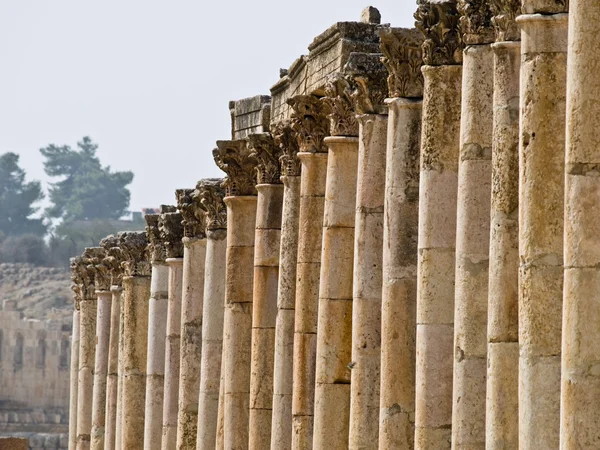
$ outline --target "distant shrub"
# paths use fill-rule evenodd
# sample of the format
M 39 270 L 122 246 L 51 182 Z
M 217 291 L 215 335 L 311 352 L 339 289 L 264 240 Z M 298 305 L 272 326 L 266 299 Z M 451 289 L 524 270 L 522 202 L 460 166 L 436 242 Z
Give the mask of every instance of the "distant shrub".
M 47 264 L 48 260 L 48 250 L 45 242 L 43 238 L 39 236 L 31 234 L 22 234 L 24 235 L 9 236 L 4 239 L 0 245 L 0 261 L 10 263 L 27 263 L 39 266 L 43 266 Z

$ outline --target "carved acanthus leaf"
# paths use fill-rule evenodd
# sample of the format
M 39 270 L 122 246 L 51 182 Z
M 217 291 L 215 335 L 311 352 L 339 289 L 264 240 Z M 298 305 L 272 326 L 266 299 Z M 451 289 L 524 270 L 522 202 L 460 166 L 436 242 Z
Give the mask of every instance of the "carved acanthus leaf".
M 329 107 L 315 96 L 311 95 L 299 95 L 286 100 L 292 109 L 290 125 L 296 134 L 299 150 L 301 152 L 326 153 L 328 149 L 324 142 L 324 138 L 330 135 Z
M 381 61 L 381 54 L 362 53 L 352 52 L 344 68 L 344 74 L 349 81 L 352 87 L 351 96 L 356 114 L 387 114 L 387 107 L 384 102 L 387 96 L 388 92 L 387 80 L 388 74 L 387 70 Z
M 279 158 L 282 176 L 299 176 L 301 173 L 301 165 L 297 155 L 299 148 L 295 132 L 292 129 L 289 121 L 280 121 L 273 125 L 271 130 L 275 145 L 279 146 L 282 152 Z
M 519 27 L 516 22 L 516 18 L 521 12 L 521 0 L 490 0 L 490 5 L 493 17 L 491 18 L 495 29 L 497 42 L 512 41 L 520 41 L 521 37 L 521 32 Z
M 257 175 L 257 184 L 280 184 L 281 173 L 279 160 L 282 152 L 279 146 L 275 145 L 274 140 L 270 133 L 257 133 L 248 135 L 248 144 L 250 151 L 250 157 L 257 161 L 256 171 Z
M 380 47 L 383 54 L 381 61 L 386 67 L 389 73 L 387 84 L 388 82 L 389 97 L 420 98 L 423 96 L 423 89 L 424 81 L 421 69 L 423 63 L 422 48 L 423 38 L 420 32 L 415 29 L 391 28 L 384 28 L 380 30 Z
M 422 46 L 423 54 L 423 60 L 426 65 L 436 66 L 447 65 L 458 65 L 462 64 L 462 52 L 464 46 L 459 28 L 459 15 L 455 0 L 448 0 L 440 2 L 431 0 L 417 0 L 418 8 L 414 16 L 416 21 L 415 25 L 423 35 L 425 39 Z
M 74 295 L 74 301 L 75 309 L 78 310 L 80 309 L 80 303 L 83 298 L 83 293 L 84 289 L 83 284 L 83 275 L 84 265 L 83 258 L 80 256 L 70 258 L 71 282 L 72 280 L 71 289 Z
M 333 73 L 328 78 L 325 85 L 325 96 L 320 100 L 329 106 L 329 112 L 328 117 L 330 121 L 330 132 L 332 136 L 358 136 L 359 128 L 352 98 L 353 87 L 349 79 L 343 73 Z
M 182 258 L 184 250 L 183 241 L 184 234 L 183 229 L 183 218 L 180 212 L 168 212 L 164 213 L 161 213 L 159 219 L 159 230 L 161 239 L 164 243 L 167 258 Z
M 462 34 L 463 42 L 467 45 L 489 44 L 494 41 L 494 31 L 492 23 L 492 12 L 489 0 L 458 0 L 457 8 L 460 15 L 459 28 Z
M 149 258 L 148 241 L 146 232 L 121 232 L 118 234 L 119 246 L 122 250 L 123 260 L 122 266 L 124 270 L 124 276 L 134 277 L 135 276 L 143 277 L 151 275 L 151 267 Z
M 152 263 L 164 263 L 166 256 L 166 251 L 164 243 L 162 240 L 159 227 L 160 214 L 145 214 L 146 226 L 146 232 L 149 242 L 149 248 L 150 258 Z
M 202 239 L 206 237 L 205 231 L 206 227 L 204 211 L 200 208 L 198 203 L 193 198 L 194 189 L 178 189 L 176 192 L 176 196 L 178 207 L 183 219 L 184 237 L 192 239 Z
M 110 267 L 104 263 L 106 255 L 106 250 L 102 247 L 93 247 L 91 248 L 87 248 L 84 254 L 87 255 L 88 260 L 94 271 L 95 287 L 96 291 L 106 291 L 110 290 L 111 284 L 111 278 Z
M 212 230 L 227 229 L 227 209 L 223 200 L 225 196 L 225 191 L 222 186 L 224 180 L 220 179 L 203 179 L 198 182 L 193 195 L 194 200 L 199 203 L 200 208 L 202 208 L 206 216 L 206 230 Z
M 223 182 L 223 186 L 226 190 L 226 196 L 249 196 L 256 195 L 255 167 L 257 163 L 255 159 L 251 157 L 249 148 L 244 140 L 235 140 L 233 141 L 217 141 L 217 148 L 213 150 L 213 155 L 216 165 L 228 175 Z
M 104 264 L 109 268 L 111 277 L 111 285 L 116 286 L 122 286 L 123 267 L 122 269 L 123 255 L 118 245 L 118 239 L 115 235 L 110 235 L 100 241 L 100 245 L 105 249 L 105 253 Z
M 86 248 L 82 254 L 82 264 L 79 266 L 80 270 L 80 278 L 82 281 L 81 291 L 83 300 L 94 300 L 97 298 L 95 293 L 96 289 L 95 278 L 96 273 L 95 264 L 98 261 L 99 253 L 97 248 Z

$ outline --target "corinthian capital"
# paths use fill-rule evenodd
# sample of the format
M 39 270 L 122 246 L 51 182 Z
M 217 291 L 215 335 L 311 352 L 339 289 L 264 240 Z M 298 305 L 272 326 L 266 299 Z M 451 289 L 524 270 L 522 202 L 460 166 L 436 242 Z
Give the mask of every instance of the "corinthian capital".
M 149 259 L 148 240 L 146 232 L 121 232 L 118 234 L 119 246 L 122 250 L 123 260 L 122 266 L 124 271 L 124 276 L 132 277 L 134 276 L 145 277 L 151 275 L 151 268 Z
M 105 291 L 110 290 L 111 284 L 111 278 L 110 267 L 105 264 L 104 261 L 107 253 L 103 247 L 91 247 L 93 248 L 88 248 L 84 254 L 87 254 L 89 264 L 92 266 L 94 272 L 95 286 L 95 291 Z
M 167 258 L 182 258 L 184 249 L 183 242 L 184 233 L 183 228 L 183 218 L 180 212 L 165 212 L 160 214 L 159 221 L 159 225 L 160 237 L 164 244 Z
M 166 252 L 164 243 L 161 238 L 159 226 L 160 214 L 145 214 L 146 226 L 146 233 L 149 243 L 149 250 L 150 258 L 152 263 L 164 263 L 166 258 Z
M 325 86 L 325 96 L 321 100 L 328 105 L 329 112 L 328 117 L 330 121 L 330 131 L 332 136 L 358 136 L 359 128 L 353 101 L 352 96 L 353 88 L 349 79 L 341 73 L 335 73 L 328 76 Z
M 206 237 L 205 232 L 205 228 L 206 228 L 204 211 L 200 208 L 199 203 L 193 200 L 194 189 L 178 189 L 176 192 L 177 205 L 183 219 L 183 229 L 185 238 L 194 239 L 202 239 Z
M 297 155 L 299 148 L 295 132 L 292 129 L 289 121 L 279 121 L 271 127 L 271 132 L 275 143 L 281 150 L 281 155 L 279 159 L 281 170 L 281 174 L 284 176 L 299 176 L 301 173 L 301 165 Z
M 492 22 L 492 13 L 489 0 L 458 0 L 457 8 L 461 16 L 459 26 L 462 34 L 463 42 L 467 45 L 487 44 L 494 41 L 494 32 Z
M 423 38 L 420 32 L 415 29 L 393 28 L 383 28 L 380 32 L 380 48 L 383 54 L 381 60 L 389 72 L 387 83 L 389 92 L 389 97 L 420 98 L 423 96 L 423 88 L 424 82 L 421 70 L 423 59 L 421 47 L 423 43 Z
M 414 16 L 416 21 L 415 26 L 423 35 L 425 39 L 422 46 L 423 54 L 423 60 L 426 65 L 438 66 L 445 65 L 458 65 L 462 64 L 462 57 L 463 43 L 459 27 L 459 15 L 455 0 L 417 0 L 418 8 Z
M 310 95 L 299 95 L 286 100 L 292 109 L 290 125 L 296 134 L 299 150 L 301 152 L 326 153 L 328 149 L 324 142 L 324 138 L 330 135 L 329 109 L 327 105 L 314 96 Z
M 97 248 L 86 248 L 83 253 L 81 259 L 82 264 L 78 265 L 79 269 L 81 283 L 82 300 L 95 300 L 96 296 L 95 292 L 96 290 L 95 277 L 96 273 L 95 264 L 98 260 L 100 253 Z
M 80 303 L 83 298 L 83 291 L 82 266 L 84 266 L 83 260 L 84 259 L 80 256 L 70 258 L 71 282 L 72 280 L 71 289 L 74 295 L 74 301 L 75 309 L 78 310 L 80 309 Z
M 100 246 L 105 249 L 105 253 L 104 264 L 109 268 L 111 279 L 111 284 L 115 286 L 121 286 L 122 282 L 123 268 L 122 269 L 123 255 L 118 245 L 118 238 L 111 234 L 100 241 Z
M 387 79 L 388 73 L 381 61 L 381 54 L 377 53 L 360 53 L 352 52 L 344 68 L 344 72 L 347 79 L 351 81 L 352 88 L 351 97 L 354 103 L 354 109 L 357 114 L 383 114 L 387 113 L 387 108 L 384 101 L 388 93 Z
M 217 148 L 213 150 L 213 156 L 217 166 L 228 175 L 223 182 L 227 196 L 249 196 L 256 195 L 256 187 L 255 173 L 257 161 L 251 157 L 249 148 L 244 140 L 234 140 L 232 141 L 217 141 Z
M 222 186 L 224 180 L 220 179 L 203 179 L 198 182 L 193 195 L 194 200 L 198 202 L 200 207 L 204 212 L 206 216 L 206 230 L 212 230 L 227 229 L 227 211 L 226 206 L 223 200 L 225 196 L 225 192 Z
M 496 33 L 496 42 L 513 41 L 520 41 L 521 37 L 521 32 L 516 22 L 516 18 L 521 12 L 521 0 L 490 0 L 490 5 L 493 17 L 492 20 Z
M 273 138 L 270 133 L 257 133 L 248 135 L 248 144 L 250 151 L 250 157 L 257 161 L 256 171 L 257 173 L 257 184 L 281 184 L 280 178 L 281 174 L 279 160 L 282 153 L 280 147 L 276 145 Z

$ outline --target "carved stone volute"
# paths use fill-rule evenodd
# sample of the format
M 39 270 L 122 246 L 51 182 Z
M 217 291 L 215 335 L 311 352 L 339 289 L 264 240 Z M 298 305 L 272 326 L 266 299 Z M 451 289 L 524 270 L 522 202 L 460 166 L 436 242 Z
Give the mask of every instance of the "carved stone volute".
M 352 98 L 353 87 L 349 79 L 343 73 L 333 73 L 327 79 L 325 86 L 325 96 L 320 100 L 328 106 L 329 112 L 328 117 L 330 121 L 330 132 L 332 136 L 358 136 L 359 132 L 359 128 Z
M 183 239 L 184 235 L 183 224 L 183 218 L 180 212 L 168 212 L 164 213 L 161 213 L 159 219 L 159 229 L 161 239 L 164 243 L 167 258 L 182 258 L 184 250 Z
M 149 257 L 148 240 L 146 232 L 121 232 L 118 234 L 119 246 L 122 250 L 123 260 L 122 266 L 124 271 L 124 276 L 131 277 L 147 277 L 151 275 L 151 267 Z
M 436 66 L 447 65 L 458 65 L 462 64 L 462 52 L 464 47 L 459 27 L 460 16 L 458 12 L 455 0 L 438 1 L 430 0 L 417 0 L 418 8 L 414 16 L 416 21 L 415 25 L 423 35 L 425 39 L 422 46 L 423 54 L 423 60 L 426 65 Z
M 80 256 L 70 258 L 71 282 L 72 280 L 71 289 L 74 295 L 74 305 L 76 310 L 80 310 L 80 303 L 83 298 L 83 282 L 81 274 L 83 264 L 83 258 Z
M 118 245 L 118 238 L 111 234 L 100 241 L 100 246 L 105 249 L 105 254 L 104 263 L 109 269 L 111 277 L 111 286 L 122 286 L 123 267 L 122 269 L 123 255 Z
M 225 196 L 225 191 L 222 186 L 224 180 L 220 179 L 203 179 L 198 182 L 193 195 L 194 200 L 198 202 L 200 207 L 206 215 L 206 230 L 223 230 L 227 229 L 227 209 L 223 200 Z
M 257 175 L 257 184 L 280 184 L 281 173 L 279 160 L 281 156 L 282 152 L 281 148 L 275 144 L 274 140 L 270 133 L 257 133 L 248 135 L 248 144 L 250 151 L 250 157 L 257 161 L 256 171 Z
M 381 60 L 382 54 L 358 53 L 352 52 L 344 68 L 344 73 L 352 88 L 350 96 L 353 102 L 356 114 L 387 114 L 387 107 L 384 102 L 388 94 L 388 88 L 387 84 L 388 72 Z
M 423 38 L 420 32 L 415 29 L 391 28 L 382 28 L 380 32 L 380 47 L 383 54 L 382 61 L 389 73 L 387 82 L 388 86 L 388 94 L 390 98 L 398 97 L 407 98 L 422 98 L 424 81 L 421 69 L 423 62 L 422 50 Z
M 95 289 L 97 291 L 106 291 L 110 290 L 111 284 L 111 278 L 110 267 L 105 264 L 104 261 L 107 253 L 103 247 L 93 247 L 86 249 L 88 260 L 94 271 Z
M 521 41 L 521 32 L 519 27 L 516 22 L 516 18 L 521 12 L 521 0 L 490 0 L 490 5 L 493 17 L 491 18 L 495 29 L 497 42 L 512 41 Z
M 316 96 L 310 95 L 299 95 L 286 100 L 292 109 L 290 124 L 296 136 L 300 152 L 325 153 L 329 150 L 324 142 L 324 138 L 330 135 L 330 130 L 329 109 L 326 103 L 319 100 Z
M 184 238 L 189 239 L 203 239 L 206 237 L 205 230 L 206 228 L 204 211 L 200 208 L 198 203 L 193 199 L 194 189 L 178 189 L 176 192 L 177 205 L 183 219 Z
M 217 148 L 213 150 L 213 155 L 216 165 L 228 175 L 223 181 L 223 187 L 225 188 L 227 196 L 249 196 L 256 195 L 256 188 L 255 173 L 257 162 L 250 154 L 250 150 L 244 140 L 236 140 L 234 141 L 217 141 Z
M 154 264 L 160 264 L 165 262 L 166 254 L 165 246 L 160 234 L 159 226 L 160 214 L 146 214 L 145 219 L 147 224 L 146 228 L 146 232 L 149 242 L 149 250 L 151 262 Z
M 492 13 L 489 0 L 458 0 L 457 8 L 461 16 L 460 18 L 459 25 L 462 35 L 463 42 L 468 45 L 488 44 L 494 42 L 494 29 L 492 23 Z
M 98 260 L 100 253 L 97 248 L 86 248 L 82 255 L 82 264 L 78 266 L 80 270 L 80 280 L 82 281 L 81 290 L 83 300 L 96 300 L 96 290 L 95 277 L 96 273 L 95 264 Z
M 295 132 L 294 132 L 288 120 L 278 122 L 271 127 L 271 132 L 275 143 L 281 150 L 281 155 L 279 159 L 281 174 L 283 176 L 300 176 L 301 172 L 301 163 L 297 156 L 299 148 Z

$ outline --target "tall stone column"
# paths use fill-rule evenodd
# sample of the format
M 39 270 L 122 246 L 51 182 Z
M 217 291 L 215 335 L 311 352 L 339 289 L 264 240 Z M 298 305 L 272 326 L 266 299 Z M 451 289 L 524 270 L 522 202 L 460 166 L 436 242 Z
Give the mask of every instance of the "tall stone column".
M 80 286 L 80 266 L 82 262 L 80 257 L 75 257 L 70 260 L 71 277 L 73 282 L 72 287 L 74 295 L 74 301 L 73 324 L 71 342 L 70 392 L 69 413 L 69 450 L 75 450 L 77 439 L 77 421 L 78 399 L 78 385 L 80 334 L 80 305 L 82 297 L 82 292 Z
M 323 222 L 323 237 L 319 293 L 315 388 L 314 449 L 348 448 L 350 405 L 350 376 L 352 341 L 352 298 L 357 168 L 358 160 L 358 124 L 350 97 L 350 84 L 342 74 L 334 74 L 327 81 L 325 101 L 330 107 L 331 135 L 323 140 L 329 148 Z
M 123 309 L 123 345 L 121 358 L 122 374 L 122 410 L 121 449 L 139 448 L 143 446 L 144 432 L 146 377 L 148 337 L 148 320 L 151 274 L 151 268 L 148 249 L 148 239 L 145 232 L 121 232 L 118 236 L 124 259 L 123 268 L 124 268 L 122 301 Z
M 600 321 L 600 224 L 598 220 L 600 212 L 600 152 L 598 146 L 599 90 L 598 70 L 600 66 L 600 55 L 597 42 L 600 13 L 600 3 L 588 0 L 572 0 L 570 4 L 569 21 L 567 108 L 566 160 L 565 233 L 564 250 L 565 254 L 562 356 L 561 417 L 560 448 L 564 450 L 597 448 L 600 442 L 600 412 L 597 406 L 600 390 L 600 374 L 598 370 L 600 357 L 599 327 Z
M 288 122 L 280 122 L 272 130 L 276 145 L 280 147 L 282 154 L 280 158 L 281 166 L 281 180 L 284 186 L 281 229 L 281 241 L 279 257 L 279 273 L 277 299 L 277 312 L 275 336 L 273 387 L 273 411 L 271 433 L 271 450 L 292 449 L 292 408 L 294 331 L 299 222 L 301 171 L 300 162 L 297 156 L 298 148 L 296 137 Z
M 119 326 L 118 347 L 117 378 L 117 396 L 115 434 L 115 450 L 123 450 L 123 407 L 124 401 L 123 397 L 124 359 L 124 341 L 125 337 L 124 330 L 124 310 L 125 308 L 123 296 L 123 288 L 121 287 L 120 297 Z M 125 258 L 124 253 L 121 252 L 123 258 Z
M 565 149 L 566 80 L 568 20 L 568 4 L 563 0 L 523 0 L 522 7 L 524 14 L 517 19 L 522 31 L 521 62 L 521 110 L 519 159 L 520 177 L 519 234 L 520 269 L 519 276 L 519 335 L 520 353 L 519 376 L 519 448 L 523 450 L 534 449 L 555 449 L 559 447 L 562 303 L 563 293 L 563 256 Z
M 317 317 L 319 293 L 319 283 L 321 266 L 322 226 L 328 155 L 324 139 L 329 133 L 329 124 L 325 105 L 313 96 L 297 96 L 287 101 L 293 109 L 291 120 L 291 126 L 296 135 L 299 151 L 298 155 L 301 165 L 301 178 L 298 235 L 298 244 L 294 335 L 292 413 L 293 423 L 292 450 L 311 450 L 313 445 L 314 407 L 317 332 Z
M 107 370 L 106 395 L 105 432 L 104 450 L 115 450 L 116 441 L 117 406 L 120 401 L 118 395 L 118 372 L 119 350 L 119 338 L 121 311 L 122 273 L 122 254 L 118 244 L 118 237 L 111 235 L 101 241 L 100 244 L 105 250 L 106 255 L 103 263 L 109 268 L 111 279 L 111 290 L 112 296 L 110 326 L 109 348 Z
M 180 368 L 177 432 L 177 450 L 192 450 L 196 449 L 198 416 L 198 407 L 201 369 L 203 313 L 205 273 L 206 250 L 207 242 L 205 232 L 205 223 L 204 213 L 191 198 L 195 189 L 181 189 L 176 191 L 178 206 L 183 218 L 184 231 L 183 270 L 183 294 L 181 308 L 181 335 Z
M 183 236 L 182 215 L 178 212 L 168 212 L 160 215 L 159 225 L 161 237 L 165 245 L 168 269 L 168 299 L 165 348 L 165 364 L 162 439 L 162 450 L 170 450 L 176 448 L 177 436 L 178 405 L 180 372 L 181 308 L 182 301 L 183 255 Z
M 96 334 L 97 299 L 95 291 L 94 272 L 94 259 L 101 257 L 101 248 L 86 248 L 82 256 L 82 263 L 79 267 L 81 288 L 80 315 L 80 334 L 78 384 L 77 431 L 76 449 L 80 450 L 89 449 L 91 437 L 94 370 L 95 360 Z
M 205 214 L 206 246 L 206 254 L 204 280 L 204 298 L 202 316 L 203 320 L 202 329 L 202 355 L 200 371 L 200 384 L 198 406 L 197 450 L 213 450 L 217 448 L 218 418 L 220 395 L 223 337 L 227 236 L 227 216 L 226 207 L 223 201 L 225 193 L 221 186 L 223 179 L 204 179 L 199 182 L 193 195 L 194 202 Z
M 270 449 L 271 435 L 275 341 L 275 330 L 277 314 L 277 300 L 283 199 L 284 189 L 280 179 L 280 163 L 281 149 L 275 144 L 271 135 L 267 133 L 249 135 L 250 157 L 257 161 L 257 200 L 254 261 L 254 277 L 251 364 L 250 393 L 249 448 L 256 450 Z
M 110 267 L 105 264 L 106 250 L 102 246 L 93 261 L 97 302 L 96 331 L 96 341 L 92 409 L 91 450 L 104 450 L 105 442 L 106 385 L 107 382 L 112 300 Z
M 391 28 L 380 33 L 383 62 L 389 70 L 388 86 L 390 97 L 387 101 L 389 109 L 385 182 L 385 195 L 383 225 L 381 338 L 381 374 L 379 428 L 379 449 L 413 450 L 414 446 L 416 297 L 417 289 L 417 253 L 420 143 L 423 86 L 421 45 L 422 37 L 417 30 Z
M 160 234 L 159 225 L 160 214 L 151 214 L 144 216 L 147 223 L 146 230 L 149 242 L 149 249 L 152 268 L 148 320 L 148 344 L 146 384 L 144 450 L 153 450 L 161 448 L 163 402 L 164 392 L 165 346 L 168 302 L 168 285 L 169 271 L 166 262 L 166 250 Z
M 452 442 L 452 449 L 485 449 L 485 407 L 486 391 L 488 280 L 490 228 L 490 210 L 492 155 L 493 103 L 493 52 L 491 46 L 494 36 L 491 20 L 492 15 L 489 3 L 470 0 L 459 0 L 460 28 L 465 46 L 463 54 L 462 96 L 458 182 L 456 245 L 456 273 L 454 335 L 454 360 Z
M 518 278 L 519 256 L 518 246 L 519 176 L 518 149 L 519 136 L 520 32 L 514 19 L 520 11 L 521 0 L 502 0 L 491 4 L 494 16 L 493 21 L 496 31 L 496 43 L 492 45 L 494 53 L 494 85 L 493 108 L 491 222 L 489 261 L 487 397 L 486 404 L 486 449 L 491 450 L 503 450 L 509 448 L 518 448 L 518 377 L 519 369 L 518 314 Z
M 415 17 L 417 26 L 424 35 L 423 56 L 424 91 L 421 148 L 419 212 L 417 298 L 415 421 L 415 450 L 431 449 L 440 450 L 450 449 L 452 418 L 455 259 L 459 149 L 460 145 L 460 128 L 462 69 L 462 41 L 458 28 L 458 12 L 454 0 L 438 2 L 420 0 Z M 440 29 L 444 30 L 443 36 L 438 34 Z
M 218 148 L 213 151 L 215 162 L 227 175 L 224 181 L 226 192 L 225 203 L 227 207 L 227 251 L 223 354 L 224 388 L 224 449 L 247 449 L 249 441 L 249 415 L 252 320 L 254 247 L 257 202 L 255 184 L 255 174 L 256 162 L 251 157 L 245 141 L 217 141 Z
M 344 71 L 349 74 L 354 85 L 355 108 L 359 124 L 359 139 L 356 190 L 354 257 L 353 275 L 351 383 L 349 438 L 349 449 L 378 449 L 380 394 L 382 278 L 384 204 L 388 115 L 384 101 L 387 96 L 387 81 L 388 73 L 379 55 L 355 54 L 350 56 Z

